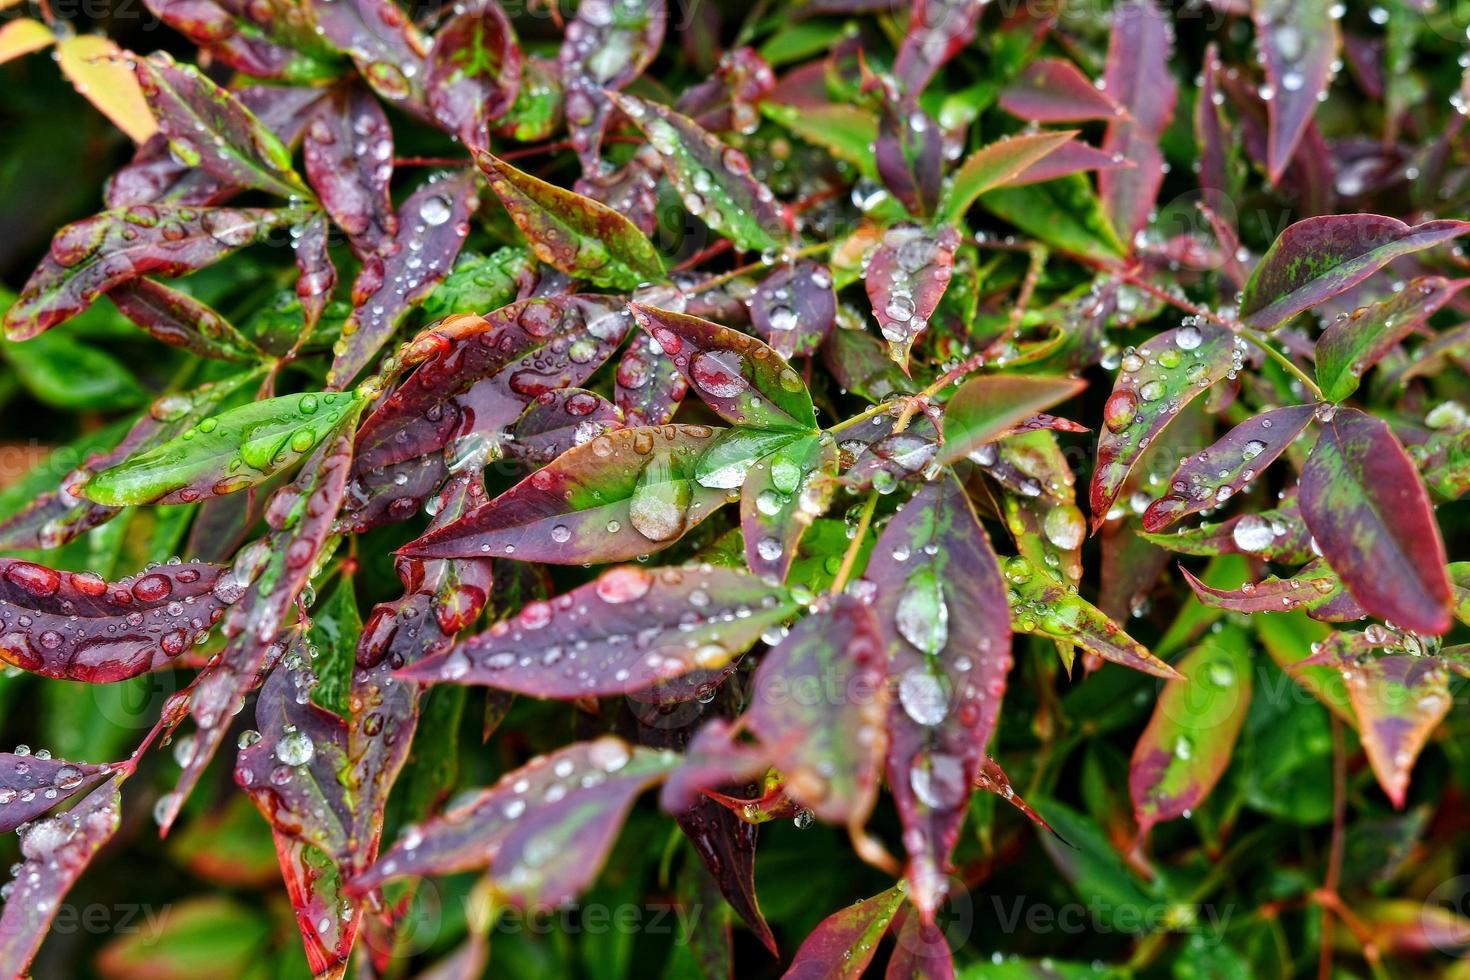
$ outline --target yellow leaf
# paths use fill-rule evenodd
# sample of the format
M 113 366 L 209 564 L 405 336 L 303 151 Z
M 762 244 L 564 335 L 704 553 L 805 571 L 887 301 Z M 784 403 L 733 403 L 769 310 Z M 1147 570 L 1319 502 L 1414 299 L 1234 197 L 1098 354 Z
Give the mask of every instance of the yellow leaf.
M 30 18 L 19 18 L 6 22 L 0 29 L 0 64 L 42 49 L 52 43 L 54 39 L 52 32 L 42 23 Z
M 81 94 L 137 143 L 145 141 L 157 130 L 157 126 L 142 94 L 133 72 L 123 59 L 121 50 L 109 39 L 96 35 L 78 35 L 58 43 L 59 62 L 63 72 Z

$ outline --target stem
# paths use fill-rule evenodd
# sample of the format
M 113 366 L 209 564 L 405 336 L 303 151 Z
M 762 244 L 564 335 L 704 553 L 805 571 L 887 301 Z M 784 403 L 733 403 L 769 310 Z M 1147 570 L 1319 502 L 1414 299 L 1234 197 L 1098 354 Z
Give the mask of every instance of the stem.
M 1287 356 L 1268 343 L 1266 339 L 1249 327 L 1239 326 L 1236 333 L 1257 347 L 1291 374 L 1319 401 L 1323 400 L 1323 394 L 1311 377 L 1306 374 Z
M 712 277 L 687 291 L 687 295 L 695 295 L 716 287 L 741 276 L 769 267 L 770 263 L 759 261 L 741 266 Z M 823 242 L 801 248 L 787 254 L 782 258 L 793 259 L 804 257 L 825 251 L 832 246 L 833 242 Z
M 1322 918 L 1318 970 L 1319 980 L 1330 980 L 1332 973 L 1332 914 L 1345 911 L 1338 900 L 1337 891 L 1344 848 L 1346 796 L 1346 762 L 1341 721 L 1334 715 L 1332 721 L 1333 769 L 1333 821 L 1327 869 L 1323 887 L 1315 896 L 1322 911 Z M 1371 942 L 1364 945 L 1365 957 L 1372 961 L 1375 957 L 1367 955 L 1372 946 Z M 1346 916 L 1341 916 L 1346 924 L 1350 921 Z
M 857 529 L 844 555 L 842 563 L 829 591 L 829 595 L 838 596 L 845 587 L 850 576 L 863 542 L 869 529 L 879 496 L 877 491 L 870 491 L 862 511 Z

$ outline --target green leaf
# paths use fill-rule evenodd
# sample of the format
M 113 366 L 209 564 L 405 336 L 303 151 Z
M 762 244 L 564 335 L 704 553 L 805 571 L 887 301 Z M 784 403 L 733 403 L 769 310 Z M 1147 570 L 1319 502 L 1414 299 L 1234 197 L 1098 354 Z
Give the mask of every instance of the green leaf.
M 978 202 L 986 209 L 1051 247 L 1066 252 L 1101 260 L 1120 258 L 1127 250 L 1103 212 L 1098 198 L 1085 176 L 1078 174 L 1055 180 L 1013 188 L 998 188 L 981 195 Z
M 1324 397 L 1331 401 L 1341 401 L 1357 390 L 1361 376 L 1469 284 L 1470 279 L 1449 280 L 1439 276 L 1427 276 L 1413 280 L 1387 298 L 1334 321 L 1317 340 L 1315 374 Z
M 761 101 L 760 108 L 765 115 L 807 142 L 825 149 L 834 157 L 854 165 L 864 176 L 874 180 L 878 178 L 873 148 L 878 134 L 878 119 L 875 113 L 853 105 L 837 104 L 814 106 L 792 106 L 770 101 Z
M 34 337 L 23 343 L 7 341 L 0 343 L 0 352 L 26 390 L 39 401 L 57 408 L 84 410 L 107 410 L 132 407 L 146 400 L 148 394 L 125 366 L 108 353 L 83 343 L 66 334 L 53 332 Z
M 951 178 L 941 199 L 937 214 L 937 220 L 947 223 L 957 223 L 980 195 L 1002 186 L 1077 136 L 1075 131 L 1025 133 L 998 141 L 977 150 L 969 156 Z
M 779 250 L 792 240 L 780 207 L 770 189 L 750 174 L 751 163 L 743 152 L 727 145 L 687 117 L 662 106 L 621 93 L 609 92 L 609 97 L 646 134 L 663 161 L 664 172 L 679 193 L 686 208 L 716 232 L 732 240 L 739 248 L 755 251 Z
M 604 287 L 631 290 L 646 282 L 662 281 L 665 275 L 662 261 L 649 239 L 625 216 L 601 203 L 546 182 L 513 167 L 486 151 L 477 152 L 475 161 L 540 260 L 561 271 Z
M 312 667 L 319 681 L 312 692 L 314 702 L 344 718 L 349 716 L 348 698 L 358 641 L 363 629 L 351 576 L 344 576 L 330 598 L 313 610 L 309 639 L 317 651 Z
M 1119 931 L 1136 932 L 1147 929 L 1149 924 L 1142 912 L 1159 905 L 1159 898 L 1144 886 L 1127 867 L 1101 827 L 1092 819 L 1054 800 L 1033 798 L 1031 804 L 1055 828 L 1056 836 L 1040 834 L 1041 842 L 1058 869 L 1070 882 L 1078 897 L 1096 909 L 1101 923 Z
M 83 488 L 83 495 L 94 502 L 115 505 L 155 503 L 190 503 L 206 497 L 224 495 L 256 486 L 307 456 L 344 418 L 362 408 L 363 400 L 353 393 L 322 392 L 282 396 L 245 405 L 205 419 L 172 440 L 95 474 Z
M 241 978 L 270 949 L 272 928 L 262 910 L 225 897 L 193 897 L 168 909 L 156 932 L 151 929 L 118 930 L 121 934 L 105 946 L 98 955 L 98 967 L 103 975 L 115 979 L 150 977 L 159 980 L 175 980 L 206 975 L 221 978 Z
M 1087 383 L 1077 379 L 1029 375 L 981 375 L 968 380 L 956 390 L 945 406 L 942 429 L 943 443 L 938 458 L 940 463 L 948 464 L 964 458 L 984 445 L 1006 434 L 1024 420 L 1080 393 Z

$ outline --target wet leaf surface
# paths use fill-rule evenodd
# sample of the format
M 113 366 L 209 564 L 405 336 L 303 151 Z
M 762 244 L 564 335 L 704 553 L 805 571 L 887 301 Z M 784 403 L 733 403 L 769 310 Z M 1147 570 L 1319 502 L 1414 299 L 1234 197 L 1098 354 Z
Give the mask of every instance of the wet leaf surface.
M 397 233 L 399 220 L 388 194 L 393 170 L 393 142 L 389 119 L 376 98 L 359 86 L 340 86 L 317 106 L 305 131 L 304 158 L 308 178 L 332 221 L 345 232 L 358 255 L 364 257 L 387 251 Z
M 917 338 L 926 330 L 952 276 L 955 251 L 959 244 L 959 235 L 950 227 L 931 232 L 916 225 L 900 224 L 889 229 L 869 261 L 864 274 L 865 287 L 883 337 L 887 341 L 891 358 L 907 371 L 909 352 Z

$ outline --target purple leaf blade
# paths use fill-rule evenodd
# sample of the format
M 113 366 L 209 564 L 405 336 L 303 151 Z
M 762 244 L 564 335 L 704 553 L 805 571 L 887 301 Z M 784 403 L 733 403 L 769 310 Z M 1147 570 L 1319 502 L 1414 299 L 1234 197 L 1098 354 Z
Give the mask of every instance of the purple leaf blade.
M 521 79 L 521 52 L 509 19 L 495 0 L 490 0 L 475 9 L 466 10 L 443 25 L 434 36 L 426 82 L 429 109 L 438 122 L 468 147 L 487 147 L 490 123 L 508 112 L 518 96 Z
M 419 302 L 450 272 L 468 234 L 470 217 L 479 204 L 474 174 L 468 170 L 453 177 L 424 184 L 404 201 L 398 215 L 398 230 L 388 257 L 369 256 L 353 285 L 354 313 L 344 326 L 327 379 L 330 387 L 344 389 L 372 360 L 415 304 Z
M 385 251 L 397 234 L 399 220 L 388 194 L 393 170 L 393 145 L 391 124 L 376 98 L 359 86 L 336 87 L 314 112 L 303 139 L 306 174 L 332 221 L 344 231 L 360 259 Z
M 650 334 L 689 382 L 691 389 L 717 413 L 734 424 L 801 432 L 816 430 L 816 418 L 811 396 L 799 374 L 774 350 L 756 338 L 694 316 L 634 303 L 629 306 L 636 322 Z
M 299 216 L 292 210 L 208 208 L 145 204 L 105 211 L 62 228 L 53 238 L 49 252 L 27 282 L 18 300 L 7 310 L 4 321 L 6 335 L 13 340 L 26 340 L 87 309 L 97 298 L 115 286 L 150 274 L 172 278 L 202 268 L 294 221 Z
M 798 608 L 786 591 L 741 571 L 704 565 L 645 570 L 634 565 L 610 569 L 595 581 L 549 601 L 530 603 L 517 615 L 441 654 L 424 660 L 400 674 L 421 683 L 479 684 L 536 697 L 571 699 L 620 695 L 652 689 L 671 700 L 686 698 L 723 678 L 765 631 L 789 618 Z M 626 641 L 636 634 L 637 644 Z
M 1269 123 L 1267 169 L 1273 185 L 1280 181 L 1314 115 L 1320 97 L 1330 84 L 1341 41 L 1336 18 L 1330 12 L 1330 4 L 1323 2 L 1295 2 L 1291 0 L 1253 0 L 1251 5 L 1267 79 L 1273 95 L 1267 104 Z
M 947 470 L 941 478 L 924 486 L 887 526 L 877 543 L 865 577 L 877 587 L 874 610 L 889 656 L 888 669 L 896 697 L 888 708 L 887 775 L 905 830 L 904 841 L 910 860 L 906 876 L 922 919 L 931 921 L 945 893 L 944 879 L 989 738 L 995 726 L 1011 662 L 1011 625 L 1004 578 L 985 532 L 958 479 Z
M 0 974 L 19 977 L 25 975 L 68 891 L 100 849 L 116 832 L 120 818 L 120 779 L 114 779 L 94 790 L 68 813 L 33 824 L 21 838 L 21 869 L 0 913 Z
M 650 335 L 639 331 L 625 349 L 616 369 L 614 398 L 629 425 L 663 425 L 672 420 L 688 390 L 688 382 L 669 356 L 654 346 Z
M 0 571 L 0 660 L 23 670 L 58 679 L 104 682 L 122 680 L 159 668 L 188 649 L 218 621 L 232 596 L 220 585 L 223 568 L 199 563 L 161 566 L 129 579 L 108 583 L 95 573 L 59 571 L 19 559 L 2 559 Z
M 1168 681 L 1160 694 L 1149 722 L 1134 749 L 1130 765 L 1129 785 L 1140 840 L 1158 822 L 1176 819 L 1201 804 L 1224 773 L 1250 704 L 1252 663 L 1248 639 L 1238 627 L 1229 627 L 1194 649 L 1177 664 L 1187 678 Z
M 758 334 L 785 359 L 815 354 L 836 323 L 837 306 L 831 273 L 825 264 L 804 258 L 780 268 L 761 282 L 751 300 L 750 316 L 752 325 Z
M 1128 113 L 1128 118 L 1114 120 L 1107 128 L 1102 147 L 1106 153 L 1119 154 L 1135 165 L 1131 168 L 1105 171 L 1100 174 L 1099 189 L 1106 214 L 1122 240 L 1131 243 L 1136 233 L 1146 226 L 1163 180 L 1163 156 L 1158 142 L 1172 120 L 1178 89 L 1168 65 L 1172 56 L 1172 26 L 1152 0 L 1130 0 L 1113 11 L 1114 21 L 1104 78 L 1104 92 Z
M 358 67 L 361 76 L 375 92 L 388 102 L 398 104 L 421 116 L 426 110 L 423 83 L 427 73 L 425 58 L 427 44 L 413 22 L 393 0 L 347 0 L 341 3 L 313 4 L 312 9 L 322 35 L 338 50 L 348 53 Z
M 424 558 L 512 556 L 519 560 L 563 564 L 624 561 L 665 549 L 729 499 L 724 489 L 706 487 L 693 480 L 694 465 L 717 431 L 701 424 L 618 429 L 573 449 L 517 485 L 448 526 L 429 533 L 400 550 L 401 555 Z
M 871 609 L 853 597 L 839 597 L 830 607 L 802 618 L 779 644 L 764 657 L 753 681 L 755 693 L 743 718 L 746 728 L 757 737 L 771 764 L 783 772 L 786 793 L 809 807 L 820 820 L 860 828 L 874 805 L 879 782 L 886 697 L 883 687 L 882 641 Z M 836 698 L 798 698 L 794 691 L 807 689 L 838 692 Z
M 1252 417 L 1234 427 L 1222 438 L 1181 465 L 1169 480 L 1169 493 L 1149 505 L 1142 517 L 1144 530 L 1157 533 L 1183 517 L 1215 506 L 1231 497 L 1286 451 L 1313 419 L 1314 406 L 1304 405 L 1273 409 Z
M 655 57 L 664 38 L 668 14 L 666 0 L 636 0 L 626 3 L 597 3 L 579 8 L 568 27 L 559 54 L 560 75 L 565 88 L 566 116 L 573 145 L 587 174 L 596 174 L 600 167 L 599 153 L 605 126 L 612 107 L 606 91 L 621 89 L 638 77 Z
M 1000 94 L 999 103 L 1004 110 L 1022 119 L 1044 123 L 1064 123 L 1114 119 L 1128 114 L 1105 90 L 1100 90 L 1071 62 L 1055 58 L 1041 58 L 1029 64 L 1013 84 Z
M 1209 556 L 1228 554 L 1254 554 L 1266 560 L 1292 564 L 1302 564 L 1312 559 L 1311 536 L 1302 520 L 1298 503 L 1294 494 L 1280 508 L 1237 515 L 1217 524 L 1207 522 L 1193 528 L 1182 527 L 1172 534 L 1155 534 L 1144 532 L 1143 538 L 1169 550 L 1188 555 Z
M 17 752 L 0 754 L 0 833 L 9 833 L 34 820 L 78 793 L 88 790 L 112 771 L 112 766 L 80 763 Z
M 621 414 L 615 405 L 594 392 L 578 388 L 560 388 L 541 393 L 511 429 L 510 454 L 535 466 L 545 465 L 572 448 L 600 435 L 623 427 Z
M 538 757 L 460 805 L 408 833 L 372 867 L 349 882 L 350 893 L 363 894 L 390 879 L 404 875 L 436 875 L 488 867 L 502 897 L 517 907 L 567 902 L 596 879 L 634 799 L 677 767 L 677 754 L 630 746 L 612 735 L 593 741 L 573 744 L 548 756 Z
M 912 5 L 910 19 L 894 64 L 894 74 L 908 95 L 917 97 L 944 63 L 964 49 L 974 38 L 978 20 L 984 5 L 983 0 L 916 0 Z
M 1125 353 L 1115 386 L 1103 409 L 1104 426 L 1099 431 L 1096 466 L 1090 488 L 1091 523 L 1094 532 L 1103 524 L 1126 478 L 1144 450 L 1190 401 L 1238 367 L 1241 343 L 1225 328 L 1209 323 L 1189 324 L 1158 334 L 1136 350 Z
M 1236 590 L 1214 588 L 1200 581 L 1185 569 L 1179 569 L 1203 605 L 1244 613 L 1283 612 L 1299 609 L 1306 611 L 1314 618 L 1326 621 L 1341 621 L 1361 619 L 1367 614 L 1344 590 L 1341 581 L 1325 562 L 1317 560 L 1288 578 L 1269 577 L 1259 583 L 1248 583 Z
M 898 224 L 887 230 L 879 247 L 873 254 L 864 274 L 865 288 L 892 359 L 907 372 L 908 354 L 914 342 L 926 328 L 946 289 L 952 274 L 955 251 L 959 244 L 959 234 L 949 226 L 933 232 L 910 224 Z
M 1470 232 L 1470 221 L 1434 220 L 1412 227 L 1394 218 L 1374 214 L 1324 215 L 1299 221 L 1285 229 L 1256 266 L 1244 288 L 1239 313 L 1247 326 L 1268 331 L 1294 316 L 1348 290 L 1397 258 L 1447 242 Z
M 1366 611 L 1423 634 L 1440 635 L 1451 627 L 1452 590 L 1446 570 L 1447 554 L 1427 493 L 1412 462 L 1386 424 L 1353 408 L 1341 408 L 1322 424 L 1322 433 L 1303 470 L 1300 493 L 1302 514 L 1324 557 Z
M 107 296 L 121 312 L 155 339 L 202 357 L 233 361 L 249 361 L 259 356 L 259 350 L 232 325 L 207 305 L 189 295 L 147 278 L 140 278 L 112 289 Z
M 661 257 L 643 232 L 624 215 L 597 201 L 549 183 L 517 169 L 488 152 L 476 152 L 476 163 L 539 259 L 558 270 L 607 288 L 631 290 L 645 282 L 662 280 L 665 274 Z
M 862 976 L 876 953 L 879 943 L 905 899 L 906 888 L 900 883 L 887 891 L 838 911 L 824 920 L 803 942 L 782 980 L 855 980 Z

